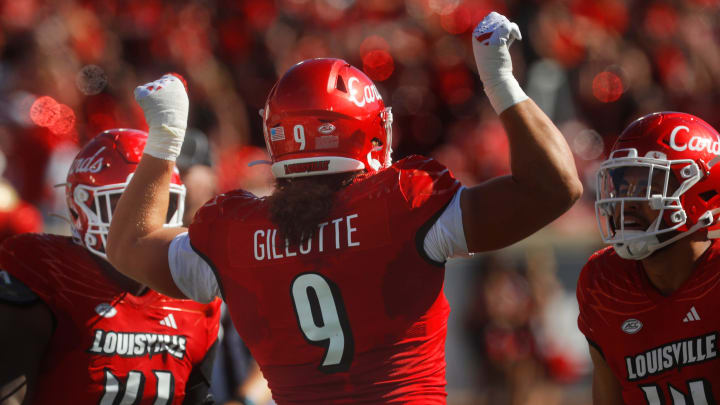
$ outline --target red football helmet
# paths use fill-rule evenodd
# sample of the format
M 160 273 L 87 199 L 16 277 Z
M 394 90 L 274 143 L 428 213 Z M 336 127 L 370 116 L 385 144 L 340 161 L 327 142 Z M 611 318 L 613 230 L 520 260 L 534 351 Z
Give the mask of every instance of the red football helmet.
M 608 159 L 601 164 L 598 174 L 596 214 L 603 241 L 612 245 L 620 257 L 638 260 L 648 256 L 658 249 L 699 230 L 705 228 L 710 239 L 720 237 L 720 225 L 717 218 L 720 213 L 720 166 L 715 167 L 720 160 L 720 136 L 716 130 L 699 118 L 689 114 L 674 112 L 660 112 L 647 115 L 636 120 L 625 129 L 613 147 Z M 649 226 L 632 213 L 631 206 L 646 203 L 652 211 L 657 211 L 657 216 L 650 220 Z
M 279 178 L 318 175 L 359 170 L 376 171 L 391 165 L 392 119 L 391 109 L 385 106 L 379 93 L 372 81 L 362 72 L 343 60 L 326 58 L 306 60 L 295 65 L 275 84 L 268 97 L 265 107 L 261 112 L 263 116 L 265 141 L 272 161 L 272 173 Z
M 132 129 L 110 129 L 96 136 L 83 147 L 74 159 L 68 172 L 66 186 L 66 198 L 72 224 L 73 237 L 93 253 L 106 258 L 105 250 L 106 242 L 113 211 L 118 199 L 127 186 L 142 156 L 148 136 L 146 132 Z M 170 186 L 170 202 L 165 226 L 181 226 L 184 208 L 185 189 L 180 180 L 179 173 L 175 169 Z

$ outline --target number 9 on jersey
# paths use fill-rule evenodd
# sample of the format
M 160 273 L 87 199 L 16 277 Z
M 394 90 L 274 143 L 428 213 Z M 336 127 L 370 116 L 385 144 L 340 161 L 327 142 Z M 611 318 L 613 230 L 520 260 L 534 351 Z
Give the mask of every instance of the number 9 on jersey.
M 352 335 L 342 299 L 339 289 L 332 281 L 317 273 L 304 273 L 297 276 L 291 284 L 291 294 L 299 327 L 306 340 L 313 345 L 324 347 L 325 352 L 319 367 L 322 372 L 331 373 L 345 371 L 349 368 L 353 355 L 354 348 Z

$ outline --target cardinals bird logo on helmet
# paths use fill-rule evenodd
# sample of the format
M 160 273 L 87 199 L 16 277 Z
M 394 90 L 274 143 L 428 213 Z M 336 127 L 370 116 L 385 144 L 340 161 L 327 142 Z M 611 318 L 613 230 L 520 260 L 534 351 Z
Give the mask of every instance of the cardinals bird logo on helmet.
M 130 129 L 112 129 L 99 134 L 86 144 L 76 156 L 69 170 L 66 184 L 66 198 L 71 220 L 73 236 L 75 240 L 82 244 L 93 253 L 106 258 L 105 248 L 111 220 L 115 205 L 128 184 L 142 156 L 148 134 L 142 131 Z M 185 189 L 176 170 L 172 177 L 170 187 L 170 202 L 165 226 L 181 226 L 184 208 Z
M 693 115 L 675 112 L 662 112 L 647 115 L 636 120 L 625 129 L 613 147 L 608 159 L 602 163 L 597 176 L 597 198 L 595 206 L 598 225 L 604 242 L 612 245 L 620 257 L 638 260 L 647 257 L 655 251 L 701 229 L 705 229 L 709 238 L 717 238 L 720 234 L 720 226 L 717 221 L 720 210 L 720 166 L 715 165 L 720 161 L 720 134 L 704 121 Z M 654 213 L 654 217 L 647 218 L 641 213 L 643 209 Z

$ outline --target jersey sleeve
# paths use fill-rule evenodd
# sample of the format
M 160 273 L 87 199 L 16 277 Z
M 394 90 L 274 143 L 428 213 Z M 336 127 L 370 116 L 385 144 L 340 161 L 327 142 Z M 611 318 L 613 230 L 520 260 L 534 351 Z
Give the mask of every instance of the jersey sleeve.
M 39 298 L 32 290 L 19 280 L 4 270 L 0 270 L 0 301 L 3 302 L 18 305 L 29 305 L 39 300 Z
M 224 197 L 222 194 L 215 197 L 200 208 L 196 213 L 191 224 L 188 228 L 188 235 L 191 241 L 191 246 L 197 253 L 207 257 L 209 241 L 212 234 L 211 229 L 215 219 L 219 216 L 218 205 Z
M 463 187 L 455 193 L 453 199 L 430 229 L 425 237 L 423 246 L 426 253 L 430 258 L 438 262 L 442 262 L 451 257 L 469 255 L 462 220 L 462 212 L 460 206 L 460 197 Z
M 20 281 L 43 301 L 47 302 L 51 301 L 56 292 L 56 287 L 52 277 L 47 276 L 46 272 L 38 271 L 34 262 L 33 249 L 40 248 L 44 250 L 50 248 L 35 238 L 41 236 L 37 234 L 21 234 L 5 240 L 0 247 L 0 270 L 4 271 L 11 275 L 16 279 Z
M 190 241 L 187 231 L 176 236 L 171 243 L 168 252 L 168 260 L 172 277 L 177 287 L 186 297 L 198 302 L 204 303 L 208 303 L 221 294 L 215 274 L 209 264 L 196 252 L 191 248 Z
M 460 182 L 454 178 L 449 169 L 434 159 L 420 156 L 412 156 L 398 162 L 394 168 L 398 171 L 397 180 L 398 192 L 391 203 L 393 219 L 398 227 L 412 230 L 415 243 L 417 250 L 426 261 L 440 267 L 444 265 L 445 259 L 449 256 L 447 250 L 438 254 L 439 260 L 430 256 L 425 248 L 425 241 L 426 237 L 461 188 Z
M 579 308 L 578 323 L 578 328 L 585 336 L 589 343 L 597 348 L 601 352 L 594 328 L 595 322 L 591 319 L 594 312 L 592 308 L 592 288 L 591 284 L 593 267 L 592 258 L 582 269 L 579 277 L 576 289 L 576 295 Z

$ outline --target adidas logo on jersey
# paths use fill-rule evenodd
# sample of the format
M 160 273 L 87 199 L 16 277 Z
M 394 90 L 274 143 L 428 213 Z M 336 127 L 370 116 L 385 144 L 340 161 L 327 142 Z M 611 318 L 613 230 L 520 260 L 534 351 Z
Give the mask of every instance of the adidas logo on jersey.
M 688 322 L 697 321 L 701 319 L 693 305 L 690 310 L 685 317 L 684 316 L 683 322 L 687 323 Z
M 174 318 L 173 314 L 169 314 L 159 322 L 159 324 L 168 327 L 175 329 L 178 329 L 177 325 Z

